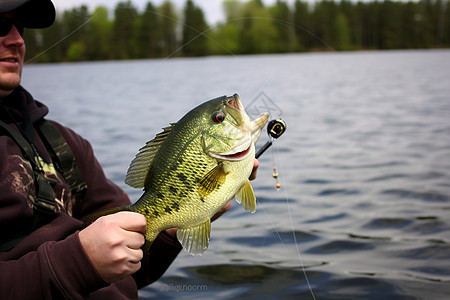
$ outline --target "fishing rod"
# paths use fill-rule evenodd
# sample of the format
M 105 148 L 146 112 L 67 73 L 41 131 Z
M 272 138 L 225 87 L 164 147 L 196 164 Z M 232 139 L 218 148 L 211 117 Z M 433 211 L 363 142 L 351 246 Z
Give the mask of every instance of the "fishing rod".
M 257 159 L 272 145 L 274 140 L 280 137 L 286 130 L 286 123 L 281 119 L 274 119 L 269 122 L 267 126 L 267 132 L 270 138 L 270 140 L 256 153 L 255 158 Z

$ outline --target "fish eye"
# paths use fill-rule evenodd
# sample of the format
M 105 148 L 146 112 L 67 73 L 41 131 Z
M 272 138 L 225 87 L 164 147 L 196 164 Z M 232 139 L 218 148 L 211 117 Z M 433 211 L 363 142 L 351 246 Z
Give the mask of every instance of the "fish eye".
M 218 111 L 212 114 L 212 118 L 214 122 L 220 123 L 224 121 L 225 117 L 225 116 L 222 112 Z

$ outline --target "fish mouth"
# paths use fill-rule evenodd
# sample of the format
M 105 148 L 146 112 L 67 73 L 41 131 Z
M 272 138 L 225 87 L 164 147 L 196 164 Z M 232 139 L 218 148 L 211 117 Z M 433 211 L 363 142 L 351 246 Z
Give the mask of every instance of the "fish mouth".
M 224 104 L 231 108 L 235 109 L 239 111 L 243 111 L 243 107 L 238 94 L 234 94 L 233 96 L 227 98 L 224 102 Z
M 242 138 L 238 141 L 230 151 L 220 153 L 214 152 L 207 153 L 212 157 L 222 160 L 233 161 L 238 161 L 246 158 L 251 153 L 252 141 L 251 131 L 249 126 L 250 120 L 246 114 L 243 106 L 241 102 L 238 94 L 234 94 L 233 96 L 229 97 L 223 101 L 223 106 L 224 104 L 226 110 L 238 125 L 236 128 L 240 130 L 242 134 Z
M 241 160 L 245 158 L 249 155 L 251 151 L 251 142 L 244 150 L 231 152 L 223 153 L 215 153 L 211 152 L 208 154 L 212 157 L 217 158 L 222 160 L 233 161 L 237 161 Z

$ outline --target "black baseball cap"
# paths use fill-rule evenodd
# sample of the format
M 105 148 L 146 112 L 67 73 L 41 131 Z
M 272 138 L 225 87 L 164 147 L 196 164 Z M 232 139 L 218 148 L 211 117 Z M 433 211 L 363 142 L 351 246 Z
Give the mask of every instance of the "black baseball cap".
M 45 28 L 50 26 L 54 23 L 55 19 L 55 8 L 51 0 L 0 0 L 0 13 L 4 13 L 12 11 L 16 11 L 18 17 L 23 24 L 27 28 Z

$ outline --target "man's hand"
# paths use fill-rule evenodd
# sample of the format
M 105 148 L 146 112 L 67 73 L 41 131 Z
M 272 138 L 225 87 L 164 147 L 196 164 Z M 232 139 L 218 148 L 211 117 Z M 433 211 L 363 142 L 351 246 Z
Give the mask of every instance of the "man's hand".
M 143 257 L 143 252 L 140 248 L 145 244 L 146 220 L 144 216 L 140 214 L 131 212 L 121 212 L 106 216 L 100 218 L 79 233 L 79 237 L 81 244 L 92 263 L 99 274 L 106 282 L 111 283 L 115 282 L 138 271 L 141 266 L 141 261 Z
M 256 179 L 257 172 L 259 165 L 259 161 L 256 159 L 255 159 L 251 175 L 250 175 L 249 179 L 252 180 Z

